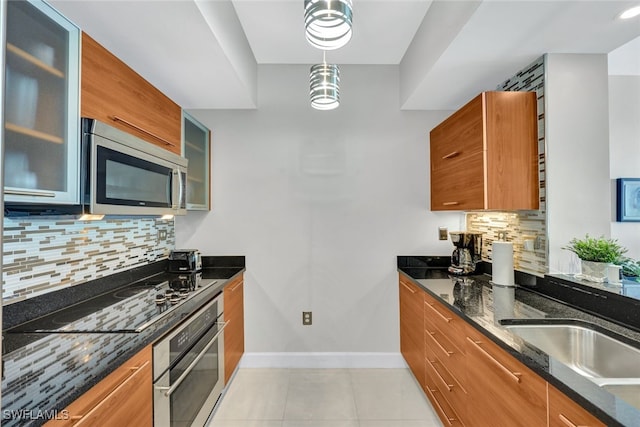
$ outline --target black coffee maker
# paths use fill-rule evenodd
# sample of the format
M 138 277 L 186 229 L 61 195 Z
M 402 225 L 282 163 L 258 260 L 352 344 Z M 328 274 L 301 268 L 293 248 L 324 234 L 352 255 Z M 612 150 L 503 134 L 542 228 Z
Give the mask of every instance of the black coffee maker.
M 451 265 L 447 270 L 454 275 L 468 275 L 476 272 L 476 264 L 481 261 L 482 241 L 482 234 L 469 232 L 450 232 L 450 237 L 455 247 L 451 257 Z

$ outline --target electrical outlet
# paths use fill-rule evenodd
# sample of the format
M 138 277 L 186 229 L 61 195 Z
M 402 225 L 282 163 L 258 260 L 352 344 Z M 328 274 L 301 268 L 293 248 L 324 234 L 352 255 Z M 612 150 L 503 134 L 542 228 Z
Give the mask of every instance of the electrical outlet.
M 158 239 L 159 241 L 163 241 L 166 240 L 167 236 L 167 232 L 168 231 L 160 229 L 162 230 L 158 230 Z
M 312 312 L 308 311 L 310 312 L 302 312 L 302 324 L 305 325 L 312 325 Z
M 438 232 L 439 240 L 447 240 L 448 238 L 448 229 L 445 227 L 439 227 Z

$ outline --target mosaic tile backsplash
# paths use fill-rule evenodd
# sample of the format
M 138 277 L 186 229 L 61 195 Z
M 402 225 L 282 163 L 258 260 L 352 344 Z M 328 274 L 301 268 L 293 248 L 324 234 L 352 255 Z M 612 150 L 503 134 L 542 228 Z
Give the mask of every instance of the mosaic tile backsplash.
M 547 270 L 546 229 L 545 142 L 545 57 L 542 56 L 497 87 L 496 90 L 513 91 L 536 91 L 538 103 L 538 138 L 540 201 L 539 211 L 500 212 L 475 212 L 467 213 L 466 220 L 467 231 L 483 232 L 483 244 L 482 259 L 491 262 L 491 245 L 493 241 L 500 239 L 502 233 L 506 233 L 503 239 L 514 242 L 514 266 L 516 270 L 525 272 L 539 276 L 543 276 Z M 533 249 L 524 251 L 524 240 L 533 240 Z
M 107 219 L 99 221 L 81 221 L 53 218 L 41 219 L 5 218 L 3 230 L 3 306 L 32 297 L 79 284 L 105 276 L 166 258 L 175 245 L 175 234 L 174 221 L 148 218 Z

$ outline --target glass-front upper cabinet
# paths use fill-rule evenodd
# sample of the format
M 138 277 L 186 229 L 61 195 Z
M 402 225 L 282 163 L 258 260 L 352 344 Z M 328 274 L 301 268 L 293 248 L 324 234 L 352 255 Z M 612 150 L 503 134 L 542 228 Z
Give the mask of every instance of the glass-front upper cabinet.
M 79 72 L 80 30 L 63 16 L 43 1 L 8 1 L 6 12 L 5 91 L 4 103 L 5 111 L 4 133 L 5 143 L 4 175 L 5 201 L 12 202 L 75 204 L 79 202 Z
M 210 210 L 210 130 L 190 115 L 183 110 L 182 143 L 182 150 L 183 156 L 189 159 L 187 179 L 187 210 Z

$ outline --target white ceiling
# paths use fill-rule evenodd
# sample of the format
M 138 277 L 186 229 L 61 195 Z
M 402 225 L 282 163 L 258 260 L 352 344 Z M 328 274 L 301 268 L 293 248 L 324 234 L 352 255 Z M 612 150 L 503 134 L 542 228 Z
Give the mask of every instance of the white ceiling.
M 628 7 L 640 4 L 640 0 L 570 0 L 554 1 L 532 0 L 495 0 L 473 1 L 451 0 L 354 0 L 353 37 L 348 45 L 336 51 L 327 51 L 327 61 L 341 64 L 396 65 L 400 67 L 400 86 L 399 107 L 406 109 L 456 109 L 479 91 L 490 90 L 544 53 L 608 53 L 615 50 L 610 62 L 614 74 L 632 73 L 640 67 L 640 42 L 636 40 L 623 48 L 617 48 L 640 36 L 640 17 L 625 21 L 618 20 L 617 15 Z M 305 41 L 303 25 L 304 0 L 51 0 L 50 3 L 184 108 L 256 108 L 257 70 L 261 64 L 310 64 L 322 61 L 322 51 L 313 48 Z

